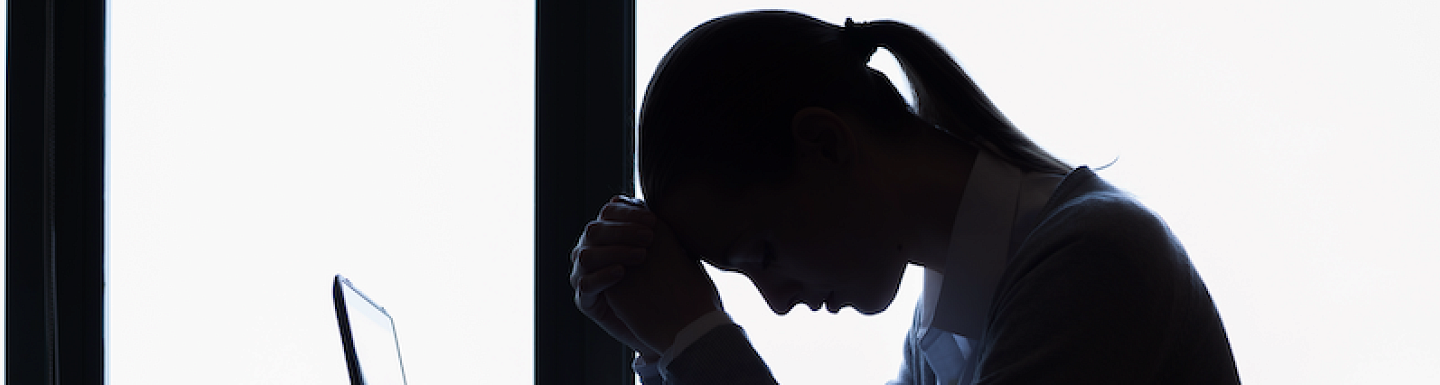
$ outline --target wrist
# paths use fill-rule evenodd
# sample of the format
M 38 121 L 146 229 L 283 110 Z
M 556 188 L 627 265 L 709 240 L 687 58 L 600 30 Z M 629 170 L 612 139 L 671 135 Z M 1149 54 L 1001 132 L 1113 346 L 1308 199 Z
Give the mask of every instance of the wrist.
M 715 328 L 724 325 L 734 324 L 731 318 L 724 312 L 720 310 L 715 310 L 699 317 L 677 332 L 671 339 L 672 343 L 663 350 L 660 359 L 662 366 L 666 365 L 682 353 L 685 349 Z
M 683 316 L 671 318 L 674 320 L 686 320 L 679 322 L 658 322 L 645 329 L 643 334 L 637 333 L 645 345 L 662 357 L 678 342 L 682 342 L 682 335 L 688 336 L 695 328 L 707 325 L 702 332 L 713 328 L 714 319 L 707 323 L 703 322 L 708 317 L 714 318 L 714 314 L 719 314 L 725 322 L 729 322 L 729 318 L 723 311 L 712 308 L 703 309 L 693 308 Z
M 640 362 L 648 364 L 654 364 L 660 362 L 662 356 L 658 353 L 646 351 L 638 351 Z

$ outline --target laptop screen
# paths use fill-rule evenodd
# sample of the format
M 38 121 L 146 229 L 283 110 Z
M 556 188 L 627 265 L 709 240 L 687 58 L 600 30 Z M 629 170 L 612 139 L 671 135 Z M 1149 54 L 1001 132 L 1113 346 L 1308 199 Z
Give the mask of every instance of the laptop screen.
M 360 292 L 351 282 L 340 275 L 336 275 L 334 293 L 336 307 L 352 385 L 405 385 L 406 381 L 393 320 L 385 309 Z

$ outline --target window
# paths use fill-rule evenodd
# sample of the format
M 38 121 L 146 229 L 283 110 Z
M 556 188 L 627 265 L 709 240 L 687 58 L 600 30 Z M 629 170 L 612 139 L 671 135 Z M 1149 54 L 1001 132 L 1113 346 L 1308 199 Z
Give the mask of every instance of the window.
M 533 2 L 390 1 L 302 1 L 225 3 L 180 1 L 112 2 L 110 114 L 110 378 L 113 384 L 268 383 L 342 384 L 347 381 L 330 293 L 330 276 L 342 272 L 394 315 L 410 383 L 525 383 L 531 379 L 533 183 Z
M 395 99 L 382 88 L 425 99 L 459 84 L 483 84 L 517 96 L 480 103 L 497 111 L 527 111 L 529 86 L 498 83 L 506 78 L 528 82 L 530 25 L 504 29 L 505 22 L 533 20 L 530 4 L 480 10 L 456 3 L 408 2 L 404 8 L 361 3 L 134 4 L 73 1 L 46 15 L 43 3 L 11 2 L 7 51 L 7 365 L 9 379 L 43 377 L 43 312 L 34 309 L 37 284 L 45 282 L 32 263 L 43 249 L 38 208 L 41 113 L 51 106 L 69 118 L 62 128 L 94 127 L 89 100 L 105 89 L 86 84 L 46 99 L 37 80 L 52 69 L 61 82 L 84 82 L 76 73 L 103 67 L 96 31 L 77 39 L 76 30 L 110 22 L 110 254 L 109 343 L 82 343 L 109 348 L 110 379 L 118 383 L 266 382 L 343 383 L 343 368 L 325 294 L 326 278 L 335 271 L 348 273 L 395 312 L 416 382 L 476 382 L 473 376 L 529 378 L 528 311 L 476 314 L 454 306 L 455 293 L 411 289 L 449 286 L 456 271 L 489 274 L 507 269 L 421 260 L 420 255 L 476 255 L 468 245 L 438 246 L 465 230 L 439 229 L 424 221 L 495 209 L 469 218 L 530 218 L 503 210 L 527 204 L 529 183 L 517 182 L 502 207 L 463 204 L 440 209 L 414 196 L 443 198 L 480 187 L 441 183 L 448 191 L 331 189 L 322 180 L 360 187 L 444 179 L 428 169 L 407 174 L 388 168 L 469 157 L 437 151 L 470 136 L 446 130 L 429 131 L 431 143 L 407 136 L 386 137 L 380 124 L 435 128 L 461 126 L 482 118 L 432 115 L 399 118 L 383 107 L 428 112 L 474 111 L 470 94 L 436 103 Z M 1013 120 L 1035 139 L 1075 163 L 1103 164 L 1120 155 L 1120 162 L 1101 175 L 1136 194 L 1170 222 L 1206 278 L 1226 320 L 1243 377 L 1250 382 L 1434 382 L 1435 313 L 1434 246 L 1423 242 L 1439 231 L 1426 165 L 1434 164 L 1440 81 L 1430 70 L 1440 64 L 1434 4 L 1394 2 L 1358 4 L 1273 1 L 1176 5 L 1094 2 L 1081 4 L 884 2 L 872 4 L 797 1 L 684 9 L 649 3 L 639 5 L 641 41 L 653 33 L 667 45 L 692 25 L 723 13 L 764 6 L 794 8 L 831 20 L 895 18 L 922 26 L 948 46 Z M 477 70 L 435 81 L 449 54 L 470 65 L 516 65 L 508 78 Z M 521 338 L 512 344 L 477 338 L 474 321 Z M 233 172 L 229 181 L 278 181 L 292 191 L 270 191 L 251 183 L 220 183 L 220 171 Z M 305 218 L 326 217 L 375 224 L 383 231 L 347 223 L 305 227 Z M 639 81 L 645 81 L 661 48 L 641 48 Z M 61 190 L 103 199 L 101 187 L 66 182 Z M 61 55 L 45 65 L 37 42 L 50 37 Z M 61 285 L 108 282 L 66 270 Z M 521 249 L 515 277 L 526 277 L 530 254 Z M 662 14 L 677 20 L 675 29 L 647 26 Z M 500 318 L 521 318 L 516 330 L 487 323 Z M 194 328 L 202 322 L 231 322 L 227 331 Z M 266 77 L 296 75 L 286 70 L 308 70 L 293 84 Z M 798 364 L 761 349 L 777 368 Z M 62 161 L 85 157 L 64 141 Z M 342 107 L 317 92 L 362 101 Z M 360 139 L 392 139 L 366 153 Z M 501 370 L 472 370 L 480 363 L 506 362 Z M 747 289 L 722 289 L 736 304 Z M 272 142 L 275 125 L 296 128 Z M 239 222 L 277 212 L 254 227 Z M 96 246 L 85 233 L 71 246 Z M 418 268 L 432 271 L 424 280 L 410 280 Z M 419 241 L 398 247 L 385 236 Z M 480 279 L 465 291 L 490 291 Z M 476 59 L 482 50 L 512 54 Z M 385 29 L 414 20 L 414 30 Z M 347 122 L 345 135 L 323 135 Z M 256 97 L 238 95 L 277 84 Z M 244 64 L 239 69 L 194 64 Z

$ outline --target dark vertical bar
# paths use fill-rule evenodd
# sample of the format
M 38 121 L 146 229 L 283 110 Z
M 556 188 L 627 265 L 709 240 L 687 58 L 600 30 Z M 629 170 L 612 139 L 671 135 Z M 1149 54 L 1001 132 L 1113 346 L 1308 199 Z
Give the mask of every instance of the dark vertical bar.
M 45 36 L 45 3 L 37 1 L 8 1 L 7 20 L 7 87 L 6 246 L 6 377 L 7 383 L 51 384 L 52 358 L 49 350 L 45 300 L 46 280 L 45 258 L 40 258 L 46 248 L 41 241 L 46 233 L 43 218 L 44 187 L 45 124 L 46 94 L 45 89 L 46 57 L 45 40 L 35 38 Z
M 631 350 L 614 340 L 576 310 L 568 280 L 570 268 L 568 254 L 584 224 L 593 218 L 609 196 L 630 191 L 633 165 L 634 72 L 634 0 L 539 0 L 537 5 L 536 92 L 536 177 L 535 384 L 632 384 L 633 376 L 629 369 Z
M 7 125 L 6 380 L 12 384 L 103 384 L 105 379 L 104 311 L 105 255 L 104 201 L 105 181 L 105 2 L 101 0 L 13 0 L 8 2 Z

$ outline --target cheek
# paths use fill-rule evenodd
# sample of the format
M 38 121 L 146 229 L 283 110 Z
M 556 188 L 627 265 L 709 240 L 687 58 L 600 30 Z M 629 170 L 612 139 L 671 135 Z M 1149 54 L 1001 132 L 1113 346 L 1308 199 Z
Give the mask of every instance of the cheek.
M 850 303 L 858 309 L 865 310 L 873 309 L 877 311 L 886 307 L 895 295 L 904 266 L 900 263 L 888 263 L 885 258 L 873 255 L 845 253 L 852 250 L 830 250 L 826 252 L 796 257 L 792 264 L 788 264 L 776 270 L 786 272 L 786 277 L 808 295 L 822 295 L 833 291 L 836 296 L 835 300 Z
M 782 258 L 790 259 L 787 268 L 793 272 L 796 278 L 806 282 L 840 285 L 861 284 L 886 277 L 896 268 L 891 265 L 904 265 L 896 262 L 899 255 L 893 248 L 873 238 L 872 237 L 833 237 L 819 238 L 809 242 L 798 242 L 782 254 Z
M 788 252 L 806 260 L 820 262 L 841 261 L 830 265 L 853 265 L 892 259 L 899 255 L 891 234 L 886 233 L 882 226 L 878 226 L 872 221 L 839 213 L 831 216 L 816 215 L 794 221 L 775 233 L 778 243 L 785 243 Z
M 770 235 L 776 255 L 792 278 L 803 283 L 812 290 L 845 290 L 870 292 L 898 286 L 895 276 L 904 269 L 905 259 L 896 247 L 892 237 L 876 220 L 867 219 L 857 208 L 823 206 L 814 201 L 797 205 L 780 217 Z

